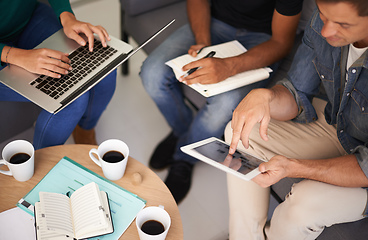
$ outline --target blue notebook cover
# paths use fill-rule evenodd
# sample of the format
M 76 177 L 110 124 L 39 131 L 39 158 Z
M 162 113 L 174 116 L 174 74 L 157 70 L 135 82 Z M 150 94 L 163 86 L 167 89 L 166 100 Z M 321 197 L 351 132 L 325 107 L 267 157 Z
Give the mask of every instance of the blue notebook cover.
M 39 191 L 52 192 L 70 195 L 79 188 L 91 182 L 97 183 L 101 191 L 105 191 L 108 195 L 114 229 L 113 233 L 91 239 L 97 240 L 118 239 L 125 231 L 133 221 L 140 210 L 144 208 L 146 204 L 145 200 L 114 183 L 93 172 L 72 160 L 67 157 L 65 157 L 60 160 L 40 182 L 25 196 L 17 202 L 17 206 L 33 216 L 34 216 L 34 204 L 39 201 Z

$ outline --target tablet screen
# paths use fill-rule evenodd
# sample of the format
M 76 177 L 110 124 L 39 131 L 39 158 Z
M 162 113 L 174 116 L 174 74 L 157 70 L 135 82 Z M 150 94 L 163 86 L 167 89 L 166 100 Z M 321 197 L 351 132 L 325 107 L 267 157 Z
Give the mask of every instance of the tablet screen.
M 238 150 L 232 155 L 228 155 L 229 147 L 227 144 L 216 140 L 213 141 L 194 148 L 193 149 L 204 156 L 222 164 L 243 174 L 246 174 L 255 169 L 260 165 L 263 161 L 246 153 L 242 152 Z

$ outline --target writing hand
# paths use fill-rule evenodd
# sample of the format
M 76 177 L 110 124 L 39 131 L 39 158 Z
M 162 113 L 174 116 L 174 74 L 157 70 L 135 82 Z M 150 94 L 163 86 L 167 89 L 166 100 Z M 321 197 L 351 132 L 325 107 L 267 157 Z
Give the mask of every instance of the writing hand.
M 229 154 L 233 154 L 237 147 L 239 140 L 241 140 L 245 148 L 249 148 L 249 135 L 252 129 L 257 122 L 261 123 L 260 124 L 260 129 L 259 130 L 261 138 L 266 141 L 268 140 L 267 131 L 268 125 L 271 118 L 270 114 L 270 110 L 268 94 L 269 89 L 254 89 L 242 100 L 234 111 L 233 114 L 231 125 L 233 132 L 232 138 L 229 151 Z
M 192 45 L 188 51 L 188 54 L 194 57 L 195 57 L 200 53 L 203 48 L 207 46 L 206 44 L 195 44 L 197 45 Z
M 180 78 L 179 81 L 183 82 L 189 85 L 197 83 L 206 84 L 210 84 L 219 82 L 224 80 L 230 76 L 230 72 L 228 68 L 227 62 L 225 59 L 212 57 L 212 58 L 199 59 L 188 64 L 183 67 L 183 71 L 187 71 L 193 68 L 199 68 L 195 72 L 185 77 Z
M 65 35 L 74 40 L 81 45 L 85 47 L 86 41 L 79 35 L 82 33 L 87 37 L 89 45 L 89 50 L 93 52 L 94 33 L 98 35 L 100 39 L 103 46 L 106 47 L 107 45 L 106 41 L 110 41 L 111 40 L 106 30 L 101 26 L 95 26 L 89 23 L 80 21 L 77 20 L 74 15 L 68 12 L 63 12 L 60 16 L 61 22 L 63 26 Z

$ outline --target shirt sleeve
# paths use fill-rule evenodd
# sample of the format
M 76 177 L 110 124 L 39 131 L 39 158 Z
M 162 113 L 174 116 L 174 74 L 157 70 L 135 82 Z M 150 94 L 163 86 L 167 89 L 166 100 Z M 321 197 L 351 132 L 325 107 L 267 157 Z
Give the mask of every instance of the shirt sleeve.
M 277 12 L 283 15 L 288 16 L 293 16 L 299 14 L 302 10 L 303 4 L 303 0 L 277 0 L 276 3 L 275 8 Z
M 299 112 L 298 116 L 293 120 L 297 122 L 304 123 L 308 123 L 314 121 L 318 119 L 316 112 L 312 104 L 313 98 L 318 94 L 321 84 L 321 80 L 314 66 L 313 61 L 316 56 L 315 52 L 314 41 L 312 40 L 315 36 L 310 26 L 306 28 L 303 38 L 302 42 L 297 51 L 293 59 L 292 64 L 286 78 L 277 83 L 281 84 L 287 88 L 293 95 L 295 99 L 298 106 Z
M 3 50 L 6 45 L 2 43 L 0 43 L 0 57 L 1 59 L 1 55 L 3 51 Z M 0 61 L 0 67 L 3 67 L 7 64 L 5 62 Z
M 358 145 L 353 151 L 353 153 L 356 157 L 360 166 L 364 173 L 367 177 L 368 179 L 368 148 L 364 145 Z
M 73 14 L 74 14 L 71 7 L 70 2 L 66 0 L 49 0 L 49 2 L 55 13 L 57 17 L 60 17 L 60 14 L 64 12 L 69 12 Z

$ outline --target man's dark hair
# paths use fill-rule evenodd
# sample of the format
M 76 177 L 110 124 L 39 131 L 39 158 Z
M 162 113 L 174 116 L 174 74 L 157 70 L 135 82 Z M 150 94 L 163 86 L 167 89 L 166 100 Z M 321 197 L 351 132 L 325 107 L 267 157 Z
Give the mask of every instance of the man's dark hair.
M 341 3 L 339 2 L 345 3 L 349 3 L 353 5 L 357 10 L 359 16 L 364 17 L 368 16 L 368 0 L 316 0 L 317 4 L 318 2 L 329 3 Z

